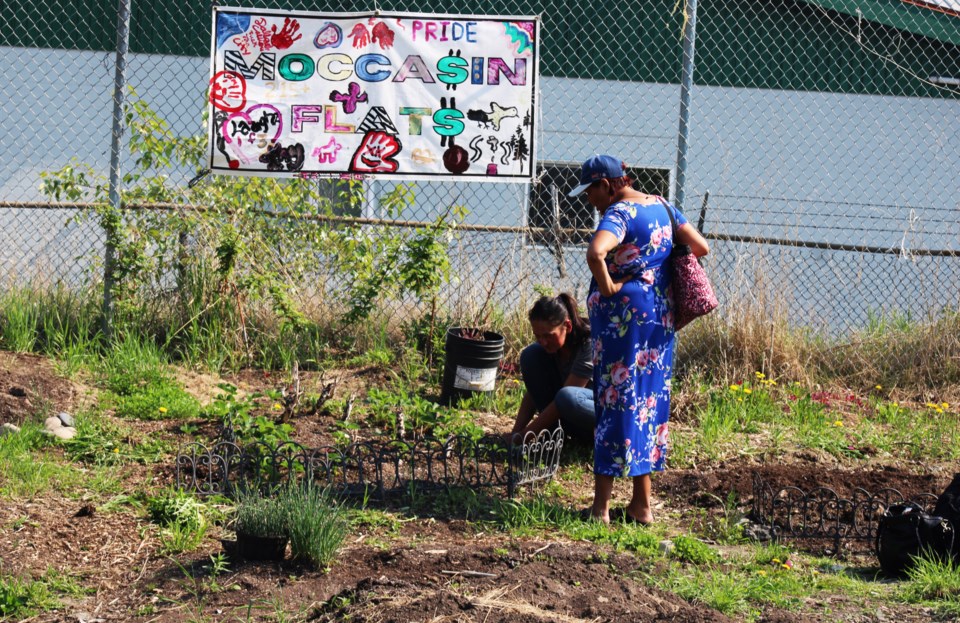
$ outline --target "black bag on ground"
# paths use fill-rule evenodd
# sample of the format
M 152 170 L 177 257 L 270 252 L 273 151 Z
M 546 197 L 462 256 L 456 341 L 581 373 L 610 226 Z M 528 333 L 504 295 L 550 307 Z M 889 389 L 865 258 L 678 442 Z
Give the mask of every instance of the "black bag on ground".
M 960 473 L 954 475 L 953 479 L 946 489 L 939 497 L 934 509 L 934 515 L 942 517 L 950 522 L 954 530 L 955 536 L 960 527 Z M 960 538 L 955 538 L 953 544 L 952 553 L 955 560 L 960 563 Z
M 890 506 L 884 513 L 879 523 L 875 546 L 881 568 L 887 576 L 902 576 L 913 563 L 913 558 L 918 556 L 926 550 L 945 559 L 950 557 L 954 546 L 954 531 L 951 523 L 942 517 L 928 514 L 917 504 L 909 502 Z

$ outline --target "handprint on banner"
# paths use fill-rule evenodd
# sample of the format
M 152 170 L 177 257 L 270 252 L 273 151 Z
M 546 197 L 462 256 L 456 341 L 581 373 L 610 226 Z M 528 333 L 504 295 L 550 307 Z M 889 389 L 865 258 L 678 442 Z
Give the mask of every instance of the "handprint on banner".
M 284 21 L 282 29 L 278 32 L 278 28 L 275 23 L 271 29 L 272 35 L 271 42 L 274 47 L 278 49 L 286 49 L 292 46 L 294 42 L 302 38 L 302 34 L 297 34 L 300 27 L 298 20 L 291 20 L 288 16 Z
M 392 48 L 394 40 L 394 32 L 384 22 L 380 22 L 373 27 L 372 32 L 372 41 L 378 44 L 381 50 Z
M 246 103 L 246 82 L 242 75 L 229 71 L 222 71 L 215 74 L 210 83 L 209 101 L 218 109 L 228 112 L 236 112 L 242 110 Z
M 395 172 L 399 166 L 397 161 L 392 158 L 402 150 L 402 145 L 396 137 L 381 131 L 374 131 L 366 134 L 361 144 L 353 156 L 350 171 L 360 173 Z
M 366 27 L 363 23 L 358 23 L 347 36 L 353 38 L 353 47 L 359 49 L 367 46 L 370 42 L 370 34 Z

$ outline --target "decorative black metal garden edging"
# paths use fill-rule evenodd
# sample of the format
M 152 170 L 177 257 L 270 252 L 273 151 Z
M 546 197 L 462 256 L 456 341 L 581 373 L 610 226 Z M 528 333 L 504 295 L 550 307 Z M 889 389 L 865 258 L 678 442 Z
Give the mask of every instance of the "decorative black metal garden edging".
M 767 529 L 774 540 L 787 539 L 833 539 L 834 552 L 839 552 L 843 540 L 857 540 L 872 543 L 876 536 L 880 517 L 889 506 L 907 501 L 901 492 L 892 488 L 884 488 L 872 494 L 861 488 L 854 488 L 849 498 L 845 498 L 829 487 L 819 487 L 807 492 L 791 485 L 774 491 L 758 473 L 753 475 L 753 500 L 750 518 Z M 911 500 L 930 512 L 936 503 L 937 495 L 923 492 Z
M 195 442 L 182 447 L 176 458 L 176 486 L 200 495 L 233 494 L 239 487 L 277 485 L 292 479 L 308 479 L 347 495 L 370 495 L 382 498 L 390 494 L 442 487 L 504 487 L 511 498 L 519 486 L 549 479 L 556 473 L 563 444 L 563 432 L 560 428 L 537 435 L 528 434 L 520 444 L 508 445 L 499 437 L 487 436 L 478 440 L 455 436 L 445 440 L 380 440 L 359 442 L 340 447 L 307 448 L 295 442 L 285 442 L 275 446 L 258 442 L 242 446 L 225 435 L 209 447 Z

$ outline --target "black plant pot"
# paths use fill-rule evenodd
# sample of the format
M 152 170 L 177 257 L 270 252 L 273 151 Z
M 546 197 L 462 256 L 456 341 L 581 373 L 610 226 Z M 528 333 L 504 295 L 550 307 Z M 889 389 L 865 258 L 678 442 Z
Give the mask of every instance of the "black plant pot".
M 447 332 L 445 345 L 446 357 L 440 400 L 441 404 L 447 405 L 478 392 L 490 392 L 494 390 L 496 376 L 504 350 L 504 336 L 493 332 L 452 326 Z
M 255 561 L 278 561 L 284 559 L 288 540 L 288 536 L 261 536 L 237 532 L 236 553 L 243 559 Z

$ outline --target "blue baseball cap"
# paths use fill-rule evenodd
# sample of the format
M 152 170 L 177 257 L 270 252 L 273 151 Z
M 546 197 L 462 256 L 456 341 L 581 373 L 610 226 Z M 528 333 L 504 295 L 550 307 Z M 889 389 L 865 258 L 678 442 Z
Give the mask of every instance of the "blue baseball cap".
M 607 155 L 596 155 L 586 160 L 582 165 L 580 177 L 580 184 L 569 192 L 568 196 L 573 197 L 577 196 L 584 192 L 592 183 L 602 179 L 614 179 L 624 177 L 624 162 L 615 157 Z

